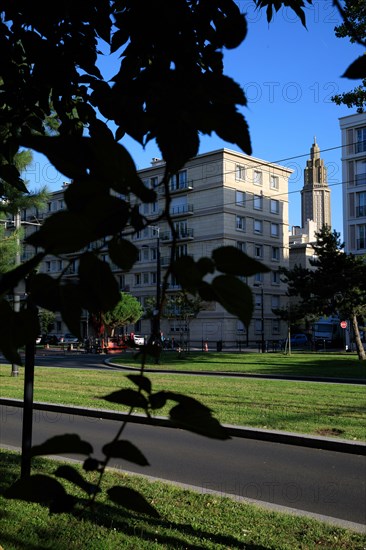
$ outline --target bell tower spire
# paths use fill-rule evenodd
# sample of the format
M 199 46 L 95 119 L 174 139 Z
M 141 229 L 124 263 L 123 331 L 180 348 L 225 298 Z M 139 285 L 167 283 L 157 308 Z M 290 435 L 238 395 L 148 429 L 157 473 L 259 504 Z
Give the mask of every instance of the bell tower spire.
M 313 220 L 316 224 L 316 231 L 318 231 L 325 225 L 331 226 L 331 216 L 330 193 L 327 180 L 327 170 L 325 166 L 324 161 L 320 156 L 320 149 L 315 136 L 310 151 L 310 159 L 306 161 L 306 166 L 304 172 L 304 186 L 301 192 L 301 208 L 302 214 L 301 218 L 302 228 L 305 227 L 307 220 Z

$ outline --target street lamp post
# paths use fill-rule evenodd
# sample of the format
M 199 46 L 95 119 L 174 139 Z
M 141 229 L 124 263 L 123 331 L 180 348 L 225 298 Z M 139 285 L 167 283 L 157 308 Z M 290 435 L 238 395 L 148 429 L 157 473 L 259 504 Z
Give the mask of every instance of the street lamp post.
M 160 312 L 161 290 L 161 268 L 160 245 L 160 228 L 157 226 L 150 226 L 152 230 L 156 232 L 157 239 L 156 242 L 156 299 L 155 308 L 153 314 L 153 324 L 152 329 L 154 338 L 158 338 L 159 343 L 161 338 L 160 331 Z
M 254 283 L 254 286 L 259 287 L 261 292 L 261 352 L 265 354 L 265 348 L 264 327 L 264 294 L 263 285 L 259 283 Z
M 262 285 L 261 287 L 261 347 L 262 353 L 265 353 L 265 349 L 264 330 L 264 291 Z

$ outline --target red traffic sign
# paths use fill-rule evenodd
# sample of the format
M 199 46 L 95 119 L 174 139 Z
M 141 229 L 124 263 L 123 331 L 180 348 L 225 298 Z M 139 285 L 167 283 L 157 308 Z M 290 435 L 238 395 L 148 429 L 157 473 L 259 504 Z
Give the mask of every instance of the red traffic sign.
M 347 329 L 347 321 L 341 321 L 340 324 L 341 328 L 345 329 L 346 327 Z

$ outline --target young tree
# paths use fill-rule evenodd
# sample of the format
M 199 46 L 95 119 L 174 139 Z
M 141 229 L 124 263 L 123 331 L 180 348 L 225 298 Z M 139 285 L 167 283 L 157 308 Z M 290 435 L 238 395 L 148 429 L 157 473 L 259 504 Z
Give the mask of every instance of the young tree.
M 40 325 L 42 334 L 46 334 L 46 335 L 52 330 L 55 320 L 55 313 L 42 308 L 39 311 L 39 313 Z
M 345 0 L 342 6 L 340 2 L 336 2 L 343 18 L 343 23 L 335 27 L 335 33 L 338 38 L 349 38 L 351 43 L 358 43 L 366 47 L 366 5 L 364 0 Z M 351 65 L 352 68 L 350 78 L 358 78 L 362 79 L 361 84 L 350 91 L 333 96 L 331 100 L 338 105 L 344 104 L 349 108 L 356 107 L 357 113 L 363 113 L 366 108 L 366 55 L 363 55 Z
M 110 336 L 114 336 L 114 332 L 117 328 L 121 328 L 127 325 L 135 323 L 143 316 L 143 308 L 138 300 L 130 294 L 122 292 L 120 294 L 120 300 L 114 308 L 102 315 L 104 325 L 110 333 Z
M 205 304 L 199 296 L 191 296 L 182 291 L 173 295 L 169 295 L 166 299 L 162 314 L 165 318 L 177 320 L 180 326 L 180 344 L 183 348 L 183 338 L 185 334 L 189 346 L 190 336 L 190 324 L 193 319 L 196 318 L 199 313 L 205 306 Z
M 284 271 L 285 279 L 288 284 L 290 296 L 295 296 L 299 298 L 297 306 L 305 315 L 321 316 L 326 315 L 339 315 L 346 319 L 350 319 L 354 333 L 357 352 L 360 360 L 365 360 L 366 356 L 360 336 L 358 322 L 358 318 L 364 317 L 366 313 L 366 263 L 364 257 L 343 253 L 344 245 L 339 238 L 340 234 L 325 225 L 316 235 L 317 239 L 314 248 L 316 259 L 310 261 L 314 269 L 296 268 Z

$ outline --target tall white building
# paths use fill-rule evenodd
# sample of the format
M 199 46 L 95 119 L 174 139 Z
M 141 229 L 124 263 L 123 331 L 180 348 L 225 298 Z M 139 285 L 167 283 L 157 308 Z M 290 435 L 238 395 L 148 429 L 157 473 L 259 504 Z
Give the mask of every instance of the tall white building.
M 360 113 L 343 117 L 339 119 L 342 138 L 342 186 L 343 208 L 343 224 L 345 248 L 345 253 L 362 254 L 366 254 L 366 113 Z

